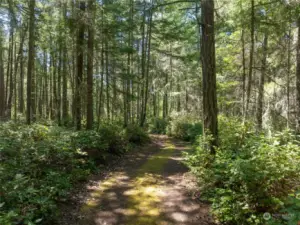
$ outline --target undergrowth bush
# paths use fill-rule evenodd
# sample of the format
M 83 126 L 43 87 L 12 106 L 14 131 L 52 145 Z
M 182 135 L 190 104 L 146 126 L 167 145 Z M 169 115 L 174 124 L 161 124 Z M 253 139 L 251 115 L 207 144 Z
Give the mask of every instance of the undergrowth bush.
M 300 219 L 300 197 L 298 192 L 299 188 L 300 168 L 300 152 L 299 143 L 291 132 L 276 133 L 273 137 L 267 138 L 263 135 L 259 136 L 254 133 L 251 124 L 239 125 L 236 119 L 220 118 L 220 119 L 220 146 L 213 161 L 209 153 L 205 148 L 207 141 L 204 137 L 200 137 L 197 142 L 194 152 L 187 156 L 187 164 L 198 178 L 203 197 L 212 202 L 212 209 L 214 214 L 222 224 L 234 224 L 238 225 L 245 224 L 253 225 L 258 224 L 290 224 L 288 225 L 296 224 Z
M 107 124 L 103 123 L 99 128 L 98 131 L 101 136 L 102 140 L 106 142 L 108 146 L 108 151 L 110 154 L 114 154 L 119 155 L 123 153 L 128 150 L 128 144 L 129 140 L 125 136 L 122 127 L 116 124 L 112 124 L 108 123 Z
M 202 135 L 202 124 L 198 121 L 192 118 L 190 118 L 184 114 L 179 114 L 171 117 L 171 120 L 167 128 L 167 134 L 176 138 L 186 141 L 193 141 L 195 140 L 197 136 Z
M 130 143 L 137 144 L 142 144 L 148 142 L 150 139 L 146 131 L 142 128 L 136 125 L 129 125 L 125 130 L 125 135 L 126 141 L 127 139 Z
M 76 133 L 75 132 L 72 138 L 72 142 L 74 147 L 78 149 L 78 148 L 84 152 L 86 152 L 89 157 L 99 162 L 104 163 L 107 157 L 111 155 L 111 154 L 115 155 L 119 155 L 125 152 L 128 148 L 128 141 L 123 134 L 124 133 L 122 128 L 116 125 L 109 123 L 104 123 L 98 128 L 97 132 L 96 130 L 81 131 Z
M 67 196 L 71 188 L 73 183 L 86 178 L 93 168 L 93 163 L 76 157 L 77 153 L 71 146 L 70 136 L 72 132 L 66 131 L 58 127 L 48 127 L 36 124 L 31 126 L 9 123 L 0 125 L 0 224 L 6 225 L 11 224 L 36 224 L 44 222 L 46 218 L 51 219 L 56 211 L 56 202 L 64 200 Z
M 148 126 L 149 132 L 153 134 L 166 134 L 166 129 L 168 125 L 168 120 L 161 118 L 152 118 L 149 123 Z
M 84 131 L 76 132 L 55 126 L 47 126 L 39 124 L 34 124 L 30 126 L 9 122 L 0 125 L 0 225 L 23 224 L 31 225 L 36 224 L 43 224 L 49 221 L 54 221 L 57 216 L 57 205 L 59 201 L 66 201 L 74 184 L 87 178 L 89 174 L 97 168 L 95 163 L 99 162 L 103 163 L 109 160 L 108 156 L 122 154 L 130 148 L 130 142 L 137 144 L 143 143 L 149 139 L 148 135 L 140 127 L 130 127 L 126 129 L 116 125 L 103 123 L 97 131 Z

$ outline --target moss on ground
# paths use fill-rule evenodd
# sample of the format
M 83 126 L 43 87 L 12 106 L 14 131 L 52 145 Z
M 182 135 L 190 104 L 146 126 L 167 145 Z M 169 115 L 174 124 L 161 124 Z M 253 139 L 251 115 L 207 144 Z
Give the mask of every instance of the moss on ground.
M 137 172 L 136 177 L 133 182 L 133 188 L 125 194 L 127 194 L 129 198 L 127 208 L 132 212 L 136 212 L 132 215 L 128 216 L 126 224 L 131 225 L 146 225 L 155 224 L 159 222 L 160 218 L 160 213 L 159 204 L 162 198 L 161 194 L 161 190 L 162 180 L 160 175 L 164 167 L 168 161 L 170 156 L 172 156 L 175 146 L 168 142 L 167 142 L 165 147 L 161 151 L 154 155 L 150 157 L 147 161 Z
M 160 211 L 159 204 L 162 198 L 162 189 L 163 180 L 160 175 L 169 159 L 172 155 L 176 147 L 171 142 L 167 141 L 164 148 L 163 148 L 157 153 L 151 156 L 136 172 L 133 179 L 129 181 L 132 188 L 122 193 L 128 197 L 126 209 L 123 211 L 127 225 L 151 225 L 159 223 L 160 219 Z M 106 190 L 118 185 L 118 181 L 122 173 L 114 173 L 113 175 L 98 186 L 97 190 L 91 193 L 90 198 L 81 208 L 81 212 L 87 215 L 95 210 L 99 209 L 101 206 L 101 197 Z

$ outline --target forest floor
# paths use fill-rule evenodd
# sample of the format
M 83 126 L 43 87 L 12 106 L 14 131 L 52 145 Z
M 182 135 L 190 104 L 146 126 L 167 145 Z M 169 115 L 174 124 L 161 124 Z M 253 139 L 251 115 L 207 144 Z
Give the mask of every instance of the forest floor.
M 193 176 L 189 173 L 187 168 L 182 163 L 182 152 L 190 149 L 188 143 L 176 141 L 165 136 L 151 136 L 151 143 L 133 150 L 117 161 L 103 172 L 92 176 L 85 186 L 81 186 L 72 197 L 70 201 L 61 206 L 62 215 L 58 224 L 63 225 L 120 225 L 124 224 L 131 225 L 195 225 L 210 225 L 214 224 L 209 212 L 209 205 L 199 201 L 196 182 Z

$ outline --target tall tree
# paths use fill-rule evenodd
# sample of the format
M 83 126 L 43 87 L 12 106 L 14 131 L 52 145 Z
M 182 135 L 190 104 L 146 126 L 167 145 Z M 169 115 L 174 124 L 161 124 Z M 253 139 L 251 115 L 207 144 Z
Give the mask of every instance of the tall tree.
M 144 81 L 142 90 L 143 94 L 142 105 L 141 115 L 140 122 L 140 126 L 143 127 L 146 120 L 147 110 L 147 106 L 149 90 L 149 80 L 150 62 L 151 62 L 150 58 L 151 52 L 152 28 L 153 12 L 152 7 L 153 1 L 151 1 L 151 7 L 150 7 L 147 30 L 147 34 L 148 38 L 146 38 L 146 42 L 144 48 L 144 56 L 142 64 L 145 66 L 143 67 L 144 73 Z M 144 12 L 145 14 L 145 5 L 144 7 Z M 146 4 L 145 0 L 143 4 Z M 146 14 L 143 16 L 146 17 Z M 147 60 L 147 65 L 146 62 L 146 58 Z
M 205 134 L 210 134 L 213 138 L 210 143 L 210 150 L 211 154 L 215 154 L 215 148 L 218 144 L 218 110 L 217 106 L 216 83 L 216 73 L 215 50 L 214 22 L 214 0 L 202 0 L 201 4 L 202 26 L 201 56 L 202 65 L 203 87 L 203 112 L 204 130 Z
M 257 123 L 257 130 L 260 131 L 262 130 L 262 123 L 263 111 L 264 95 L 264 91 L 265 79 L 267 67 L 266 63 L 267 59 L 268 40 L 268 35 L 269 34 L 265 33 L 263 44 L 263 53 L 261 65 L 261 69 L 259 81 L 259 86 L 257 106 L 257 111 L 256 115 Z
M 76 87 L 76 94 L 75 92 L 76 98 L 76 103 L 75 101 L 76 107 L 76 129 L 79 130 L 81 129 L 81 116 L 82 118 L 81 111 L 81 98 L 82 90 L 83 70 L 83 66 L 84 56 L 83 51 L 85 27 L 84 22 L 85 2 L 80 0 L 79 4 L 79 8 L 78 17 L 79 17 L 78 24 L 77 45 L 77 66 Z
M 0 120 L 4 117 L 5 113 L 5 86 L 4 73 L 3 56 L 3 45 L 2 30 L 0 26 Z
M 297 130 L 300 134 L 300 16 L 299 16 L 297 21 L 298 27 L 298 33 L 297 48 L 297 52 L 296 67 L 296 96 L 297 100 L 296 105 L 296 124 Z
M 94 49 L 94 32 L 93 28 L 94 24 L 94 0 L 89 0 L 88 7 L 89 20 L 88 27 L 88 38 L 87 67 L 87 102 L 86 100 L 87 106 L 87 121 L 86 128 L 88 129 L 92 129 L 93 125 L 93 97 L 93 61 L 94 53 L 93 55 Z
M 35 50 L 34 43 L 35 45 L 35 0 L 30 0 L 32 1 L 29 1 L 29 37 L 28 56 L 27 75 L 27 109 L 26 118 L 27 124 L 31 124 L 32 120 L 33 119 L 35 115 L 34 114 L 35 110 L 34 109 L 35 105 L 34 103 L 35 99 L 34 90 L 33 85 L 34 87 L 34 74 L 33 76 L 34 70 Z
M 245 118 L 248 116 L 249 112 L 249 107 L 251 95 L 252 80 L 253 66 L 254 49 L 255 35 L 254 37 L 255 28 L 254 23 L 255 25 L 255 9 L 254 0 L 251 0 L 251 24 L 250 33 L 251 39 L 250 50 L 249 63 L 249 67 L 248 80 L 246 94 L 246 103 L 244 116 Z
M 12 106 L 12 103 L 14 91 L 13 84 L 14 86 L 13 79 L 14 69 L 15 69 L 13 64 L 14 60 L 14 57 L 16 49 L 13 47 L 15 46 L 14 41 L 15 40 L 14 29 L 13 16 L 11 16 L 10 32 L 9 39 L 10 39 L 9 44 L 9 50 L 8 48 L 9 53 L 7 71 L 7 84 L 10 84 L 5 87 L 9 89 L 7 96 L 7 110 L 9 111 L 7 117 L 8 115 L 11 119 Z

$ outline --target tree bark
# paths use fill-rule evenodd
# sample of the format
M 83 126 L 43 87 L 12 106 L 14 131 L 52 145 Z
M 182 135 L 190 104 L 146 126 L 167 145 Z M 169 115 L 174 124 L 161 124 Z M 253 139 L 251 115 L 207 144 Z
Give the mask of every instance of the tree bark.
M 8 112 L 6 116 L 8 116 L 10 119 L 12 116 L 12 103 L 14 91 L 14 85 L 13 81 L 14 67 L 13 65 L 14 61 L 14 55 L 16 50 L 14 47 L 14 31 L 12 23 L 11 25 L 10 36 L 10 40 L 9 51 L 10 51 L 8 63 L 8 68 L 10 68 L 9 72 L 8 73 L 9 84 L 9 88 L 7 104 L 7 108 Z
M 66 125 L 68 118 L 68 107 L 67 90 L 68 83 L 67 80 L 67 52 L 66 43 L 64 43 L 63 63 L 63 71 L 62 92 L 62 121 L 64 125 Z
M 163 118 L 165 119 L 167 117 L 168 111 L 168 94 L 166 88 L 168 84 L 169 80 L 168 73 L 167 71 L 165 74 L 165 82 L 164 84 L 165 88 L 164 86 L 165 91 L 164 89 L 163 105 Z
M 4 73 L 3 56 L 3 40 L 1 35 L 0 38 L 0 120 L 3 119 L 5 112 L 5 86 Z
M 260 75 L 259 84 L 259 89 L 257 105 L 257 112 L 256 116 L 257 124 L 257 130 L 260 131 L 262 130 L 262 120 L 263 112 L 264 94 L 264 88 L 265 76 L 267 67 L 266 63 L 268 46 L 268 34 L 266 33 L 264 38 L 263 49 L 262 63 L 262 67 Z
M 29 44 L 28 55 L 27 76 L 27 105 L 26 120 L 28 125 L 30 125 L 34 116 L 34 101 L 35 101 L 34 97 L 35 97 L 33 88 L 34 84 L 34 77 L 33 72 L 34 68 L 35 52 L 34 42 L 35 44 L 35 0 L 31 0 L 29 3 L 29 10 L 30 14 L 29 19 Z
M 98 118 L 98 126 L 100 126 L 100 122 L 104 106 L 104 86 L 104 11 L 103 6 L 102 4 L 101 15 L 101 69 L 100 92 L 99 101 Z
M 242 114 L 245 119 L 245 97 L 246 81 L 246 62 L 245 58 L 246 60 L 245 53 L 245 44 L 244 33 L 244 29 L 242 29 L 242 34 L 241 38 L 242 44 L 242 65 L 243 69 L 242 76 Z
M 144 99 L 145 79 L 145 57 L 146 53 L 145 42 L 146 37 L 145 32 L 146 13 L 146 1 L 144 0 L 143 3 L 143 19 L 141 29 L 142 34 L 141 47 L 141 82 L 140 95 L 140 99 L 141 103 L 139 108 L 140 112 L 140 125 L 142 128 L 144 121 L 143 123 L 144 107 L 144 103 L 145 97 Z
M 92 129 L 93 125 L 94 116 L 93 115 L 93 60 L 94 54 L 93 56 L 94 50 L 94 32 L 93 28 L 94 22 L 94 0 L 90 0 L 88 8 L 89 12 L 89 16 L 88 35 L 88 41 L 87 70 L 87 121 L 86 128 L 88 129 Z
M 61 126 L 61 108 L 62 104 L 61 97 L 61 90 L 62 84 L 61 86 L 62 76 L 62 47 L 61 40 L 59 40 L 59 63 L 58 67 L 57 82 L 57 121 L 59 126 Z
M 214 0 L 202 0 L 201 4 L 202 14 L 202 30 L 201 53 L 202 66 L 203 86 L 203 111 L 204 129 L 204 133 L 212 135 L 212 139 L 209 146 L 211 154 L 215 154 L 216 152 L 215 148 L 218 144 L 218 111 L 217 107 L 216 84 L 216 74 L 215 51 L 214 23 Z
M 47 56 L 47 51 L 48 50 L 44 49 L 43 60 L 43 70 L 44 82 L 44 86 L 43 99 L 45 107 L 45 113 L 44 117 L 47 118 L 48 118 L 49 114 L 49 103 L 48 86 L 48 75 Z
M 81 92 L 82 87 L 83 71 L 83 62 L 84 58 L 83 54 L 84 34 L 84 29 L 85 29 L 83 16 L 85 9 L 85 3 L 84 1 L 80 1 L 79 6 L 80 13 L 79 18 L 79 22 L 78 20 L 79 26 L 77 40 L 77 66 L 76 87 L 76 91 L 75 89 L 76 94 L 76 98 L 75 102 L 76 106 L 76 128 L 77 130 L 81 130 L 81 98 L 82 90 Z
M 109 79 L 109 64 L 108 57 L 109 59 L 108 54 L 108 42 L 107 37 L 106 35 L 105 45 L 106 49 L 105 54 L 105 60 L 106 76 L 106 105 L 107 115 L 107 119 L 110 120 L 110 103 L 109 86 L 110 85 L 109 82 L 110 82 Z
M 289 128 L 290 118 L 290 80 L 291 62 L 291 38 L 292 40 L 291 33 L 291 26 L 289 29 L 288 38 L 287 55 L 288 53 L 287 62 L 287 128 Z
M 254 0 L 251 0 L 251 41 L 250 52 L 249 67 L 248 80 L 246 97 L 247 97 L 245 109 L 244 121 L 246 119 L 249 113 L 249 107 L 251 95 L 252 77 L 253 68 L 253 64 L 254 46 L 254 31 L 255 15 Z
M 20 61 L 20 76 L 19 93 L 19 112 L 23 114 L 24 112 L 24 60 L 23 51 L 21 52 Z
M 143 107 L 142 111 L 142 115 L 140 125 L 142 128 L 144 125 L 146 120 L 147 110 L 147 105 L 149 89 L 149 80 L 150 62 L 151 44 L 152 26 L 153 12 L 151 8 L 150 13 L 150 17 L 148 27 L 148 35 L 147 52 L 147 56 L 146 58 L 146 54 L 144 61 L 147 57 L 147 64 L 146 70 L 145 73 L 146 77 L 145 84 L 143 92 L 144 92 L 143 97 L 144 95 Z M 153 4 L 153 1 L 151 1 L 151 4 Z
M 297 101 L 296 112 L 296 122 L 297 132 L 300 133 L 300 17 L 298 17 L 298 22 L 297 20 L 298 28 L 298 35 L 297 52 L 297 60 L 296 65 L 297 63 L 296 74 L 296 95 Z
M 52 75 L 52 108 L 52 114 L 51 119 L 54 120 L 56 119 L 57 113 L 58 102 L 57 91 L 57 77 L 56 73 L 57 69 L 57 59 L 55 54 L 55 50 L 53 50 L 52 63 L 53 72 Z

